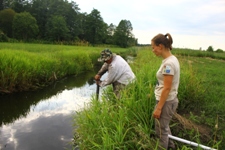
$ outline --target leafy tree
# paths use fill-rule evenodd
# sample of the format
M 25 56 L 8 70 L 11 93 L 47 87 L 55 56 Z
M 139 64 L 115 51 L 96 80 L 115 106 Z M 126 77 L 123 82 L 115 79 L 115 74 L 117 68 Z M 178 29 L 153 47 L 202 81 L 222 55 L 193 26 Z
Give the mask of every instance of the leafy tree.
M 91 13 L 87 15 L 86 21 L 85 24 L 85 36 L 86 40 L 93 44 L 96 44 L 103 43 L 105 37 L 107 32 L 107 26 L 103 20 L 103 19 L 100 14 L 100 13 L 97 9 L 93 9 Z
M 69 30 L 69 34 L 70 40 L 72 40 L 80 33 L 79 24 L 79 16 L 78 18 L 79 10 L 80 10 L 78 6 L 75 2 L 72 1 L 70 2 L 62 0 L 33 0 L 31 5 L 30 12 L 37 20 L 38 25 L 40 30 L 40 38 L 45 38 L 46 34 L 46 25 L 49 20 L 50 19 L 54 16 L 61 16 L 65 19 L 67 27 Z
M 116 26 L 111 23 L 108 27 L 107 31 L 109 36 L 113 36 L 115 32 L 116 28 Z
M 90 14 L 84 13 L 80 13 L 77 3 L 72 0 L 71 1 L 65 0 L 0 0 L 0 10 L 3 9 L 10 8 L 18 13 L 27 12 L 36 19 L 36 23 L 32 22 L 32 24 L 37 24 L 38 29 L 33 26 L 32 30 L 27 34 L 28 30 L 24 30 L 23 24 L 27 24 L 27 20 L 20 21 L 16 18 L 14 24 L 17 24 L 19 26 L 13 25 L 7 25 L 8 28 L 12 28 L 7 30 L 1 27 L 2 26 L 7 27 L 0 22 L 0 27 L 4 33 L 10 37 L 14 37 L 20 39 L 27 39 L 35 37 L 44 40 L 74 40 L 80 39 L 88 42 L 94 44 L 116 44 L 122 47 L 125 47 L 135 45 L 137 42 L 132 33 L 133 28 L 130 21 L 124 20 L 121 21 L 119 27 L 112 24 L 108 26 L 103 20 L 100 13 L 97 9 L 93 9 Z M 39 28 L 38 36 L 35 36 L 38 30 Z M 60 30 L 59 25 L 62 25 Z
M 65 19 L 61 16 L 54 16 L 47 22 L 46 29 L 46 33 L 48 38 L 50 38 L 50 40 L 55 41 L 59 41 L 66 40 L 66 39 L 68 36 L 69 29 L 67 27 Z
M 78 38 L 81 40 L 86 40 L 85 33 L 86 29 L 85 26 L 86 28 L 87 17 L 87 13 L 80 13 L 79 15 L 78 13 L 78 17 L 79 23 L 78 21 L 79 28 L 78 26 L 79 31 Z
M 0 11 L 4 9 L 3 0 L 0 0 Z
M 0 42 L 7 42 L 8 41 L 8 37 L 0 30 Z
M 69 32 L 71 38 L 69 39 L 74 40 L 76 38 L 77 38 L 81 31 L 79 28 L 80 26 L 79 15 L 78 17 L 79 11 L 80 9 L 76 3 L 76 2 L 71 1 L 71 3 L 66 2 L 68 3 L 64 4 L 66 5 L 65 18 Z
M 129 37 L 128 39 L 128 43 L 127 41 L 128 46 L 134 46 L 138 44 L 138 39 L 136 39 L 136 38 L 132 36 L 133 37 Z
M 133 28 L 131 22 L 128 20 L 121 20 L 119 24 L 116 29 L 114 36 L 115 44 L 122 47 L 127 47 L 132 45 L 130 44 L 134 43 L 130 41 L 133 41 L 133 36 L 132 32 Z
M 49 9 L 54 11 L 49 13 L 51 14 L 64 16 L 65 20 L 68 28 L 69 30 L 70 36 L 73 40 L 77 35 L 78 37 L 79 32 L 78 25 L 78 14 L 80 9 L 76 3 L 72 1 L 71 3 L 68 2 L 63 0 L 56 2 L 58 1 L 54 1 L 51 6 L 50 8 L 52 9 Z M 58 7 L 60 4 L 60 8 Z
M 10 8 L 14 10 L 14 11 L 18 13 L 22 12 L 27 11 L 28 8 L 30 4 L 30 2 L 29 4 L 30 0 L 3 0 L 3 8 Z
M 39 37 L 43 39 L 44 39 L 45 35 L 46 25 L 48 19 L 47 15 L 48 17 L 48 0 L 33 0 L 31 6 L 30 11 L 29 9 L 30 14 L 36 18 L 38 27 L 39 27 Z
M 71 38 L 72 39 L 74 39 L 79 33 L 78 26 L 78 14 L 80 9 L 79 9 L 78 5 L 74 2 L 72 1 L 70 4 L 68 1 L 60 0 L 49 0 L 48 18 L 52 18 L 54 16 L 63 16 L 61 17 L 65 18 L 66 24 L 69 30 L 69 34 Z
M 0 10 L 7 9 L 7 8 L 11 8 L 14 0 L 0 0 Z
M 205 51 L 212 52 L 214 51 L 212 46 L 209 46 L 207 50 Z
M 218 53 L 222 53 L 225 52 L 221 49 L 217 49 L 216 52 Z
M 13 33 L 15 38 L 21 40 L 28 40 L 28 39 L 36 37 L 37 34 L 39 30 L 38 31 L 38 27 L 36 21 L 36 20 L 31 14 L 27 12 L 22 12 L 24 13 L 20 13 L 16 14 L 13 20 Z
M 107 44 L 108 40 L 109 36 L 108 38 L 108 24 L 104 22 L 103 25 L 102 39 L 102 43 L 105 44 Z M 108 44 L 112 44 L 113 42 L 114 41 L 108 43 Z
M 113 36 L 115 32 L 116 28 L 116 26 L 111 23 L 107 28 L 107 33 L 106 44 L 114 44 Z
M 15 15 L 16 14 L 14 10 L 10 9 L 5 9 L 1 11 L 0 12 L 0 28 L 3 32 L 3 33 L 9 37 L 12 37 L 12 25 L 13 19 Z

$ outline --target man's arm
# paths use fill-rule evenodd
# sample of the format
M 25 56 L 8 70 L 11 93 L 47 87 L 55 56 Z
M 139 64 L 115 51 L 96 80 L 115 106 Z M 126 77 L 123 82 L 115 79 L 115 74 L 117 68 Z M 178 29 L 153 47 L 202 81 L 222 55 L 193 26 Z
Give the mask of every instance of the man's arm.
M 102 87 L 110 84 L 116 81 L 118 77 L 119 75 L 120 77 L 119 71 L 118 73 L 118 68 L 110 67 L 107 78 L 100 83 L 99 85 Z
M 108 71 L 109 64 L 105 63 L 104 63 L 100 70 L 98 71 L 97 75 L 100 75 L 101 76 Z
M 100 70 L 98 72 L 95 76 L 95 80 L 100 80 L 101 76 L 107 72 L 108 70 L 109 64 L 105 63 L 104 63 Z

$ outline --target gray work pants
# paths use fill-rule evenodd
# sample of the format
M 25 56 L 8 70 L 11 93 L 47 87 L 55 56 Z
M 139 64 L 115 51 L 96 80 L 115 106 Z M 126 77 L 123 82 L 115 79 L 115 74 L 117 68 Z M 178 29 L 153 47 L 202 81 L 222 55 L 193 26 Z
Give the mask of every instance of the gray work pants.
M 173 142 L 173 141 L 168 138 L 168 134 L 172 135 L 171 134 L 171 131 L 169 125 L 170 121 L 172 118 L 172 117 L 176 111 L 178 105 L 178 101 L 177 96 L 174 100 L 170 101 L 166 101 L 162 109 L 160 118 L 159 119 L 155 119 L 155 127 L 156 135 L 159 139 L 159 148 L 157 149 L 162 150 L 167 149 L 169 147 L 174 148 L 175 146 Z M 157 107 L 157 104 L 156 105 Z
M 120 99 L 120 91 L 125 88 L 126 85 L 118 82 L 117 81 L 112 84 L 113 86 L 113 90 L 117 98 Z

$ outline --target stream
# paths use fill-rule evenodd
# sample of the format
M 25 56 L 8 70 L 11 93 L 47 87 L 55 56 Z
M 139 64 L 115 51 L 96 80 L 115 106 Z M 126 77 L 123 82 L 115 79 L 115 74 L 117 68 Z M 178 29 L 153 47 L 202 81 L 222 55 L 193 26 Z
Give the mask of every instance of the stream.
M 96 85 L 93 80 L 94 72 L 88 74 L 84 74 L 77 77 L 75 76 L 68 77 L 56 82 L 52 85 L 46 88 L 37 91 L 17 93 L 8 95 L 0 95 L 0 150 L 55 150 L 72 149 L 73 131 L 74 130 L 73 123 L 73 118 L 76 112 L 77 111 L 90 101 L 91 96 L 96 93 Z

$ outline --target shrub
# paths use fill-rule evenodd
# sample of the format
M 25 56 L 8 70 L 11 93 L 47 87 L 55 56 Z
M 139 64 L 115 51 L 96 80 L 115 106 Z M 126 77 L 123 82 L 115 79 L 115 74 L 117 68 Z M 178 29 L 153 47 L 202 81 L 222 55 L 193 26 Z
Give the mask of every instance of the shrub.
M 8 37 L 0 30 L 0 42 L 7 42 L 8 41 Z
M 222 53 L 225 52 L 221 49 L 217 49 L 216 52 L 218 53 Z
M 212 46 L 209 46 L 207 50 L 205 51 L 211 52 L 215 51 L 214 50 Z

